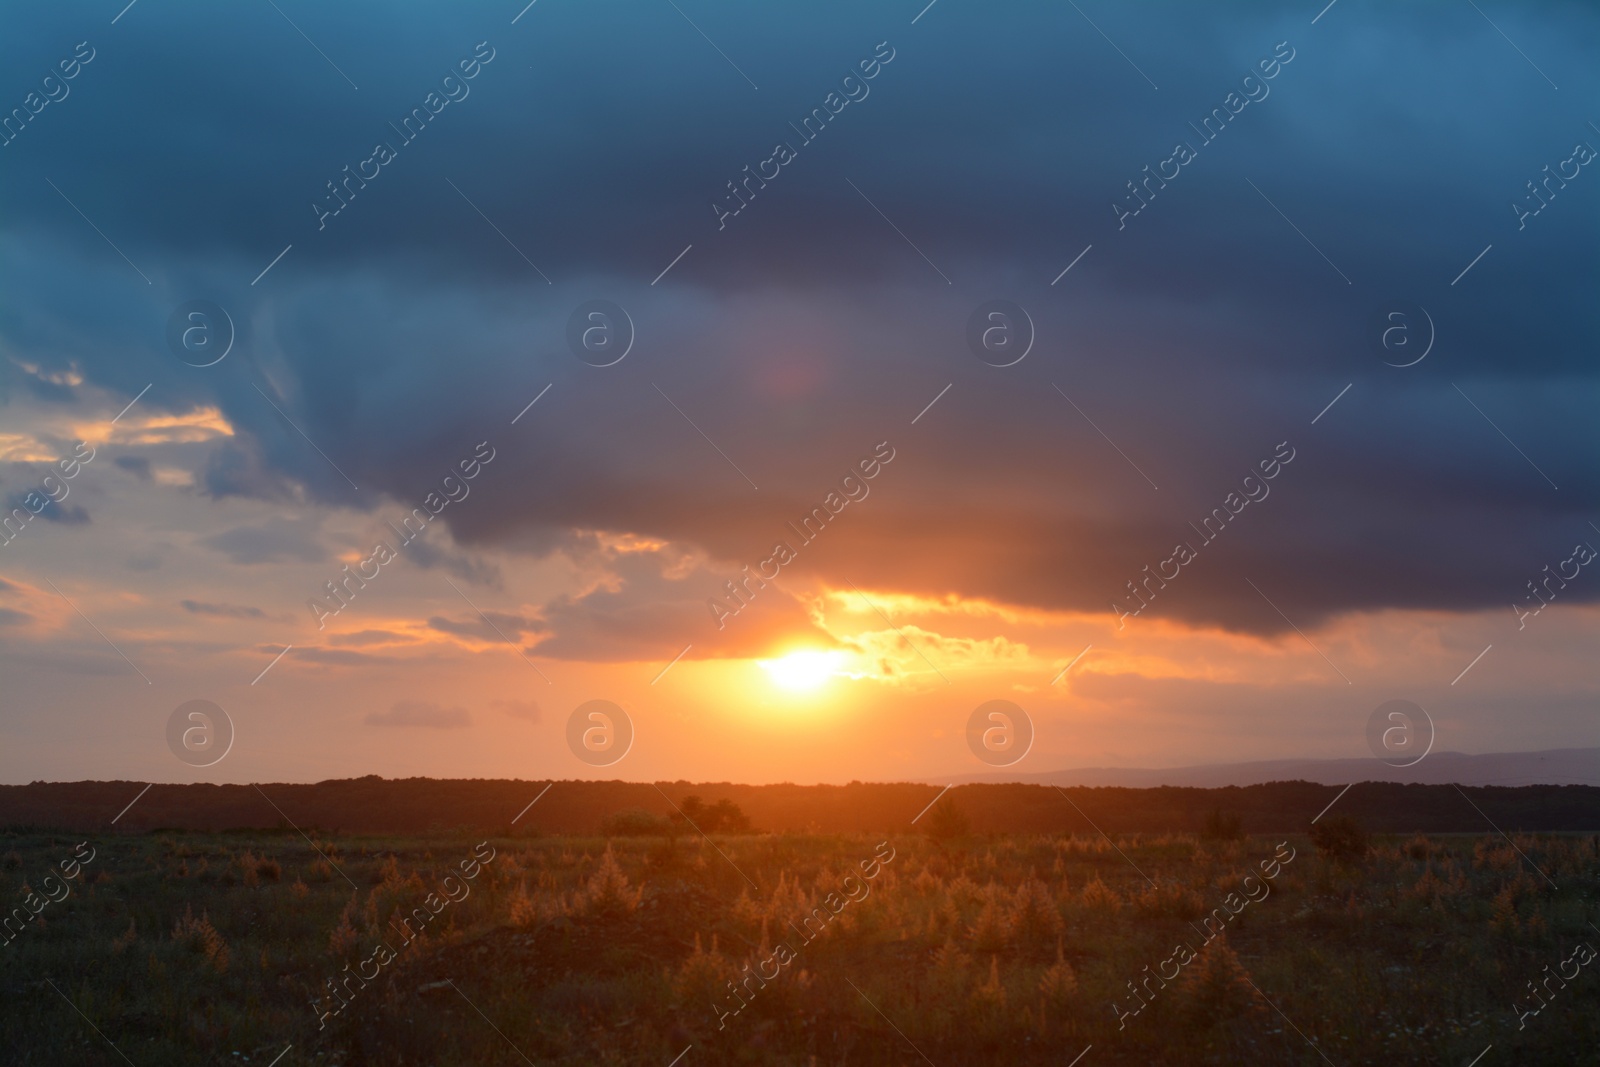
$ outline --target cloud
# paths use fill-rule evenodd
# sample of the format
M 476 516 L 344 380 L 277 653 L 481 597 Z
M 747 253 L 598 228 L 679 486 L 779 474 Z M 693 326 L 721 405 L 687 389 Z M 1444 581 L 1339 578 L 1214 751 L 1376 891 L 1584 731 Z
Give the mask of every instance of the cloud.
M 254 441 L 244 444 L 230 441 L 219 445 L 209 452 L 200 479 L 204 491 L 210 496 L 220 499 L 232 496 L 275 501 L 294 499 L 297 495 L 292 475 L 273 468 Z
M 395 664 L 397 660 L 393 657 L 345 649 L 340 649 L 313 647 L 296 647 L 294 654 L 298 660 L 325 665 L 347 667 L 389 665 Z M 274 654 L 282 649 L 273 649 Z
M 4 500 L 4 514 L 9 515 L 20 509 L 26 514 L 33 513 L 38 517 L 50 522 L 66 525 L 88 525 L 91 520 L 88 512 L 82 506 L 63 504 L 39 492 L 38 496 L 46 501 L 43 507 L 35 513 L 23 501 L 34 494 L 12 494 Z
M 1265 7 L 1174 12 L 1157 33 L 1108 11 L 1107 34 L 1137 39 L 1141 67 L 1162 72 L 1157 96 L 1067 9 L 928 13 L 871 87 L 721 230 L 710 204 L 862 55 L 891 31 L 869 5 L 763 11 L 752 30 L 786 43 L 765 55 L 761 95 L 728 93 L 718 72 L 656 47 L 670 10 L 610 30 L 606 56 L 510 42 L 416 143 L 321 230 L 308 202 L 391 133 L 363 100 L 409 101 L 480 32 L 476 8 L 444 9 L 373 29 L 370 4 L 330 16 L 322 34 L 370 62 L 359 97 L 282 84 L 276 50 L 254 40 L 197 59 L 191 41 L 219 25 L 155 11 L 135 71 L 186 68 L 208 91 L 168 101 L 154 75 L 32 126 L 14 177 L 40 197 L 0 231 L 0 269 L 14 281 L 0 382 L 85 380 L 128 400 L 157 378 L 135 415 L 209 413 L 176 429 L 212 438 L 198 481 L 208 495 L 368 509 L 419 501 L 480 439 L 501 453 L 441 516 L 461 554 L 415 546 L 417 563 L 498 588 L 497 555 L 550 556 L 578 529 L 637 535 L 700 551 L 718 582 L 578 595 L 544 606 L 540 654 L 653 659 L 726 577 L 759 560 L 864 451 L 888 438 L 901 455 L 797 564 L 808 579 L 1055 611 L 1106 611 L 1281 440 L 1303 457 L 1155 600 L 1146 616 L 1266 633 L 1387 607 L 1465 610 L 1501 603 L 1579 536 L 1600 495 L 1586 427 L 1600 384 L 1590 355 L 1600 316 L 1584 287 L 1598 222 L 1567 192 L 1519 232 L 1505 201 L 1585 131 L 1541 102 L 1549 87 L 1533 76 L 1484 94 L 1480 74 L 1507 64 L 1505 41 L 1490 24 L 1462 24 L 1441 42 L 1428 12 L 1403 12 L 1377 43 L 1354 20 L 1322 19 L 1314 35 Z M 127 294 L 131 271 L 43 182 L 74 173 L 73 199 L 175 284 L 215 293 L 251 342 L 229 358 L 251 375 L 192 375 L 164 350 L 161 309 Z M 1298 57 L 1124 227 L 1112 207 L 1274 45 L 1289 38 Z M 1375 311 L 1400 296 L 1428 307 L 1452 344 L 1407 374 L 1385 366 L 1364 335 Z M 1600 17 L 1572 7 L 1549 19 L 1509 13 L 1503 27 L 1560 79 L 1582 79 Z M 614 368 L 585 367 L 566 348 L 567 316 L 598 293 L 627 307 L 645 343 Z M 1029 359 L 1001 371 L 967 350 L 967 316 L 998 293 L 1029 307 L 1040 339 Z M 530 266 L 449 189 L 468 148 L 482 161 L 464 193 L 553 278 L 537 303 L 524 299 Z M 274 545 L 228 530 L 226 552 L 239 563 L 323 559 L 312 539 Z M 165 180 L 191 129 L 227 129 L 227 150 L 196 159 L 182 190 Z M 794 610 L 766 630 L 760 605 L 711 647 L 740 650 L 804 619 Z M 540 144 L 517 135 L 553 84 L 604 85 L 546 113 Z M 927 257 L 907 246 L 840 174 L 869 145 L 877 172 L 860 186 Z M 1472 128 L 1498 129 L 1497 151 L 1439 172 Z M 577 143 L 596 127 L 611 132 L 577 167 L 551 161 L 546 145 Z M 67 35 L 71 16 L 45 9 L 25 16 L 30 39 Z M 546 17 L 551 42 L 592 29 L 582 6 Z M 294 250 L 256 287 L 248 282 L 292 238 Z M 1450 281 L 1491 240 L 1494 250 L 1456 287 Z M 509 420 L 548 384 L 554 391 L 513 428 Z M 1007 161 L 1006 195 L 994 195 L 993 160 Z M 656 286 L 650 280 L 691 241 L 694 249 Z M 689 127 L 660 122 L 662 110 L 701 117 Z M 149 194 L 118 213 L 125 187 Z M 714 3 L 707 18 L 752 16 Z
M 531 723 L 541 722 L 543 712 L 539 704 L 533 701 L 496 700 L 491 705 L 511 717 Z
M 447 708 L 431 702 L 415 701 L 397 701 L 388 712 L 371 712 L 363 719 L 367 725 L 385 727 L 417 727 L 441 729 L 463 728 L 471 725 L 471 717 L 466 710 L 458 707 Z
M 464 581 L 496 589 L 502 588 L 504 583 L 500 566 L 467 554 L 437 547 L 418 537 L 403 547 L 405 556 L 420 567 L 426 569 L 441 568 Z
M 33 621 L 33 617 L 23 612 L 5 608 L 0 608 L 0 626 L 23 626 Z
M 669 659 L 674 651 L 692 643 L 688 658 L 751 657 L 768 654 L 776 643 L 810 638 L 815 644 L 833 644 L 833 638 L 812 619 L 808 604 L 792 589 L 769 583 L 764 590 L 750 583 L 751 596 L 735 616 L 714 614 L 709 605 L 714 596 L 730 607 L 734 603 L 725 592 L 729 574 L 701 565 L 684 566 L 668 552 L 603 553 L 608 573 L 585 592 L 555 596 L 544 608 L 529 652 L 542 657 L 593 662 L 651 662 Z
M 115 457 L 113 462 L 116 466 L 133 474 L 141 481 L 150 481 L 152 477 L 151 462 L 147 457 L 127 455 Z
M 262 610 L 252 606 L 207 603 L 184 598 L 179 603 L 185 610 L 193 614 L 211 617 L 265 619 L 268 615 Z
M 257 526 L 236 527 L 201 539 L 201 543 L 225 554 L 235 563 L 245 565 L 287 562 L 319 563 L 330 557 L 317 536 L 320 524 L 317 518 L 290 519 L 274 517 Z
M 442 616 L 431 616 L 428 621 L 429 628 L 439 632 L 489 642 L 515 641 L 523 633 L 539 633 L 544 628 L 538 619 L 508 613 L 488 611 L 481 616 L 473 612 L 460 621 Z
M 410 635 L 392 631 L 370 629 L 351 633 L 337 633 L 329 635 L 328 640 L 329 645 L 348 646 L 364 646 L 385 644 L 408 643 L 414 640 Z

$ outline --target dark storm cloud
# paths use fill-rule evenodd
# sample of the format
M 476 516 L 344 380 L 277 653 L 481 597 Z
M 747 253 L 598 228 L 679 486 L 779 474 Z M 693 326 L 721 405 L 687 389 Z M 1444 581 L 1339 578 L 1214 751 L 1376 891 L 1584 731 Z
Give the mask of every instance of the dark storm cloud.
M 1159 91 L 1068 6 L 936 7 L 914 26 L 899 5 L 705 6 L 696 19 L 762 88 L 755 92 L 666 4 L 618 13 L 538 5 L 513 27 L 500 6 L 307 11 L 301 25 L 358 85 L 356 93 L 267 7 L 243 17 L 142 5 L 96 40 L 97 60 L 5 151 L 17 210 L 0 233 L 0 264 L 14 284 L 0 326 L 12 349 L 46 369 L 80 365 L 92 383 L 163 410 L 218 403 L 238 436 L 213 448 L 200 480 L 207 493 L 376 507 L 382 495 L 418 502 L 477 440 L 493 440 L 501 455 L 444 516 L 462 545 L 547 551 L 571 528 L 628 530 L 698 544 L 732 569 L 759 560 L 859 455 L 887 438 L 902 454 L 796 565 L 816 578 L 1103 611 L 1284 440 L 1298 457 L 1149 610 L 1252 630 L 1284 626 L 1247 577 L 1304 624 L 1353 608 L 1507 605 L 1544 563 L 1581 536 L 1597 499 L 1592 419 L 1596 176 L 1586 167 L 1521 229 L 1509 203 L 1593 133 L 1572 101 L 1591 98 L 1599 19 L 1576 7 L 1492 8 L 1494 21 L 1563 88 L 1558 93 L 1471 7 L 1392 8 L 1346 0 L 1313 26 L 1301 8 L 1088 10 Z M 551 604 L 541 654 L 593 655 L 605 643 L 644 648 L 718 588 L 656 588 L 638 575 L 630 589 Z M 310 204 L 483 39 L 496 56 L 323 230 Z M 240 334 L 234 356 L 201 372 L 173 360 L 162 332 L 172 306 L 199 295 L 227 304 Z M 1028 360 L 1004 371 L 977 363 L 963 339 L 972 308 L 997 296 L 1028 307 L 1040 337 Z M 594 296 L 626 305 L 640 333 L 629 359 L 605 371 L 580 364 L 565 348 L 567 315 Z M 1385 367 L 1367 342 L 1373 314 L 1396 298 L 1424 304 L 1439 327 L 1431 358 L 1407 370 Z M 75 12 L 48 10 L 2 44 L 6 70 L 25 72 L 89 34 Z M 809 145 L 790 129 L 883 40 L 895 56 Z M 1294 55 L 1210 144 L 1192 130 L 1282 41 Z M 798 156 L 720 231 L 711 202 L 784 139 Z M 1184 140 L 1197 156 L 1120 229 L 1113 203 Z M 47 174 L 154 282 L 149 287 L 43 179 Z M 230 530 L 234 559 L 288 552 Z M 510 419 L 548 383 L 552 390 L 513 427 Z M 909 420 L 948 383 L 953 387 L 913 428 Z M 288 244 L 295 247 L 256 286 L 249 282 Z M 649 282 L 689 243 L 694 248 L 653 288 Z

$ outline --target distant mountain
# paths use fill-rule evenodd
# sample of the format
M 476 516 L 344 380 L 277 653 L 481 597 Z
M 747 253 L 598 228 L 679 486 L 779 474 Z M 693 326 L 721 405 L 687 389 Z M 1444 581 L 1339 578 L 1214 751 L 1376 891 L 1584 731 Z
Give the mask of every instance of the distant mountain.
M 1577 784 L 1600 785 L 1600 748 L 1570 748 L 1539 751 L 1472 755 L 1452 752 L 1431 753 L 1413 767 L 1396 769 L 1374 758 L 1317 760 L 1303 759 L 1203 765 L 1161 769 L 1129 768 L 1083 768 L 1031 774 L 990 773 L 929 780 L 932 784 L 1010 782 L 1062 786 L 1109 786 L 1139 788 L 1166 786 L 1213 788 L 1301 780 L 1335 786 L 1364 781 L 1403 783 L 1514 786 L 1540 784 Z

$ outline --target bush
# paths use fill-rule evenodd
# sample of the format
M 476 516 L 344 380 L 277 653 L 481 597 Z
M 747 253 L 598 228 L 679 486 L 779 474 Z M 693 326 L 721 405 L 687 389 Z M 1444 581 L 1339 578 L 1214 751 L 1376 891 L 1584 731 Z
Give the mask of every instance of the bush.
M 1224 812 L 1219 809 L 1214 809 L 1206 816 L 1201 833 L 1202 838 L 1212 841 L 1230 841 L 1243 839 L 1241 815 L 1234 812 Z
M 630 808 L 614 812 L 604 817 L 601 824 L 601 833 L 606 836 L 658 836 L 667 834 L 670 825 L 668 819 L 638 808 Z
M 1313 825 L 1310 832 L 1311 840 L 1321 855 L 1336 862 L 1351 863 L 1366 855 L 1368 848 L 1368 835 L 1358 822 L 1350 816 L 1339 815 Z

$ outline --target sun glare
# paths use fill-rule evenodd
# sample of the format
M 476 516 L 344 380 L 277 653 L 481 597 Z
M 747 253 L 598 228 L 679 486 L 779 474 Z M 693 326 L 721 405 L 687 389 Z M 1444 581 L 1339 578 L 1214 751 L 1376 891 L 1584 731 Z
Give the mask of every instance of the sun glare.
M 801 650 L 789 653 L 777 659 L 758 661 L 761 667 L 766 670 L 775 685 L 784 689 L 799 691 L 815 689 L 820 686 L 836 673 L 836 669 L 843 655 L 836 651 Z

